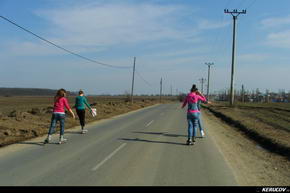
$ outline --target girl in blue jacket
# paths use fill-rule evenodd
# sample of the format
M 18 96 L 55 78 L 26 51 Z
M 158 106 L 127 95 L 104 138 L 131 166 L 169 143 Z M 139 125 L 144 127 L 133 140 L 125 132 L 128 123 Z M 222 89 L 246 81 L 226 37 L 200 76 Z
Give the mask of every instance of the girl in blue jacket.
M 81 133 L 83 134 L 87 132 L 88 131 L 84 129 L 85 125 L 85 111 L 86 105 L 90 110 L 90 111 L 92 110 L 90 106 L 87 101 L 86 96 L 85 98 L 84 93 L 81 89 L 79 92 L 79 96 L 76 97 L 75 104 L 76 111 L 79 118 L 80 123 L 81 127 Z

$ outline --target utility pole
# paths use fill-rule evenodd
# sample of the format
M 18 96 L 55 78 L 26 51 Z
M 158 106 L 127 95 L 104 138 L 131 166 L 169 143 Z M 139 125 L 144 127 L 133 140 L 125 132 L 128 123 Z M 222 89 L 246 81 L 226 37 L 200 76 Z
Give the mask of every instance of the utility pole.
M 161 104 L 161 100 L 162 90 L 162 79 L 161 77 L 160 84 L 160 102 Z
M 245 96 L 244 85 L 242 85 L 242 101 L 244 104 L 245 100 Z
M 133 104 L 133 95 L 134 87 L 134 83 L 135 69 L 136 57 L 134 57 L 133 71 L 132 85 L 131 96 L 131 104 Z
M 215 64 L 213 63 L 213 61 L 212 63 L 205 63 L 208 67 L 208 78 L 207 91 L 207 97 L 206 97 L 208 101 L 209 99 L 209 92 L 210 78 L 210 66 Z
M 236 9 L 232 10 L 234 11 L 228 11 L 230 10 L 226 9 L 225 8 L 224 13 L 229 14 L 231 14 L 233 17 L 233 35 L 232 52 L 232 61 L 231 78 L 230 96 L 230 106 L 233 106 L 234 102 L 234 76 L 235 68 L 234 70 L 235 64 L 235 53 L 236 49 L 235 45 L 236 37 L 236 21 L 239 15 L 242 14 L 246 14 L 246 10 L 239 11 Z
M 205 83 L 206 79 L 205 78 L 202 78 L 198 80 L 201 82 L 201 91 L 203 94 L 203 84 Z

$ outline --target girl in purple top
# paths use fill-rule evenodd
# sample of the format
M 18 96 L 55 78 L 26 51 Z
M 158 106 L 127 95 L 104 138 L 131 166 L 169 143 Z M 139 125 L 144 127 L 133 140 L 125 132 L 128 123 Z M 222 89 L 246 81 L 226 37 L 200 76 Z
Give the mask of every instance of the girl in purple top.
M 64 134 L 65 114 L 65 108 L 69 111 L 74 119 L 75 119 L 75 116 L 69 105 L 67 98 L 65 97 L 66 95 L 66 91 L 65 89 L 61 89 L 59 90 L 58 90 L 56 95 L 54 98 L 54 107 L 51 120 L 51 124 L 49 130 L 47 139 L 43 142 L 45 143 L 49 143 L 51 141 L 51 137 L 52 133 L 54 133 L 57 121 L 61 122 L 60 123 L 60 137 L 59 144 L 60 144 L 66 141 L 63 136 Z
M 187 103 L 188 107 L 187 113 L 188 131 L 188 139 L 186 144 L 188 145 L 192 145 L 194 144 L 197 131 L 198 122 L 200 114 L 200 111 L 198 107 L 198 101 L 206 101 L 206 98 L 200 93 L 196 87 L 196 85 L 193 85 L 191 89 L 191 91 L 186 97 L 183 103 L 182 107 L 183 109 L 186 105 Z

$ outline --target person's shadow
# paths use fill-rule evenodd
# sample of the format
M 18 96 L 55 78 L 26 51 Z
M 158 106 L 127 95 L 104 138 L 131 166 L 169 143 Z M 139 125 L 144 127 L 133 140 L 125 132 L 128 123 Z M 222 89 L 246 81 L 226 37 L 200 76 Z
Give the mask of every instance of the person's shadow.
M 44 142 L 31 142 L 27 141 L 29 142 L 24 141 L 22 142 L 18 142 L 15 144 L 20 144 L 29 145 L 33 145 L 44 146 Z
M 67 131 L 64 133 L 69 134 L 82 134 L 81 131 Z
M 160 135 L 168 137 L 188 137 L 186 135 L 172 134 L 170 134 L 166 132 L 144 132 L 136 131 L 132 133 L 148 134 L 151 135 Z
M 181 145 L 185 146 L 187 144 L 183 143 L 173 142 L 164 141 L 160 141 L 148 140 L 136 138 L 132 139 L 126 138 L 121 138 L 118 140 L 129 141 L 142 142 L 153 143 L 166 144 L 177 145 Z

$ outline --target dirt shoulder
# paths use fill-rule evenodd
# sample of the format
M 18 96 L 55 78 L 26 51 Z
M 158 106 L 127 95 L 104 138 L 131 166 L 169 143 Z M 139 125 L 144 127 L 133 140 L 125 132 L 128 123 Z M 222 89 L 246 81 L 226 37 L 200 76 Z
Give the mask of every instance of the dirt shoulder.
M 211 111 L 214 115 L 218 117 L 232 126 L 238 128 L 243 132 L 250 138 L 260 144 L 260 146 L 275 153 L 285 156 L 290 160 L 290 108 L 286 103 L 282 109 L 281 107 L 277 108 L 277 104 L 272 103 L 266 104 L 268 103 L 240 103 L 231 108 L 229 105 L 217 102 L 210 105 L 204 107 Z
M 47 134 L 50 125 L 52 112 L 53 97 L 0 97 L 0 147 L 30 139 L 42 136 Z M 97 117 L 92 117 L 88 111 L 86 111 L 86 123 L 94 122 L 95 121 L 105 119 L 150 106 L 154 105 L 159 103 L 159 99 L 141 98 L 136 99 L 133 104 L 124 98 L 113 97 L 109 98 L 92 97 L 88 97 L 89 103 L 93 104 L 92 107 L 96 108 L 98 113 Z M 65 130 L 79 125 L 79 119 L 74 120 L 68 114 L 65 123 Z M 74 105 L 74 97 L 70 97 L 69 102 L 72 108 Z M 163 103 L 168 103 L 173 101 L 167 100 L 163 100 Z M 59 124 L 57 124 L 56 130 L 59 131 Z M 74 108 L 73 110 L 77 116 Z
M 259 146 L 255 141 L 251 140 L 242 132 L 238 129 L 234 127 L 230 126 L 226 123 L 222 121 L 207 110 L 203 108 L 203 119 L 205 127 L 205 132 L 209 134 L 209 135 L 217 145 L 224 156 L 229 165 L 234 172 L 237 181 L 239 185 L 244 186 L 290 186 L 290 161 L 285 157 L 268 151 Z

